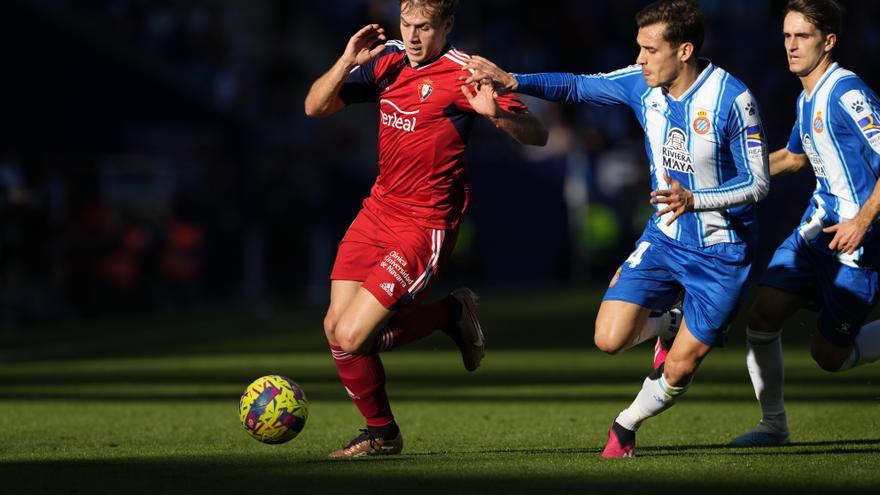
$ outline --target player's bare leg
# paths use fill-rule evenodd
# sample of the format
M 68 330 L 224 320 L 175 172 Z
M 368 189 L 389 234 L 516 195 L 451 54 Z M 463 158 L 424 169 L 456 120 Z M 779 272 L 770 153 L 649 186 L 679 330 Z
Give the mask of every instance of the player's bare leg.
M 340 345 L 336 335 L 336 328 L 339 321 L 361 288 L 362 283 L 357 281 L 333 280 L 331 283 L 331 289 L 330 304 L 324 319 L 324 326 L 325 334 L 329 343 L 333 345 Z
M 784 376 L 781 334 L 783 324 L 791 315 L 805 304 L 804 298 L 767 286 L 760 286 L 756 300 L 750 313 L 749 322 L 746 332 L 747 340 L 747 368 L 758 400 L 762 410 L 762 419 L 755 428 L 731 441 L 731 446 L 775 446 L 788 444 L 790 440 L 784 403 Z
M 482 331 L 476 317 L 476 295 L 468 289 L 460 289 L 440 301 L 412 306 L 396 312 L 387 309 L 367 290 L 358 282 L 344 281 L 333 281 L 331 287 L 331 303 L 325 322 L 325 330 L 340 377 L 347 391 L 367 421 L 367 428 L 345 447 L 330 454 L 332 458 L 399 453 L 403 446 L 402 434 L 394 420 L 386 393 L 384 369 L 378 354 L 424 337 L 440 328 L 459 344 L 466 368 L 472 370 L 479 366 L 484 352 Z
M 712 347 L 696 339 L 687 328 L 686 322 L 682 322 L 676 338 L 663 365 L 655 370 L 644 380 L 642 388 L 631 405 L 620 413 L 612 424 L 607 442 L 602 456 L 608 458 L 631 457 L 635 455 L 635 433 L 645 420 L 661 413 L 673 405 L 679 397 L 685 393 L 698 367 L 707 354 L 711 351 Z
M 335 340 L 344 351 L 353 354 L 365 354 L 371 352 L 372 342 L 375 338 L 377 330 L 383 326 L 392 316 L 393 312 L 387 309 L 367 290 L 359 286 L 337 321 L 333 332 Z M 342 281 L 333 281 L 332 284 L 343 283 Z M 331 285 L 331 299 L 333 290 Z
M 614 354 L 624 351 L 642 342 L 658 337 L 667 339 L 675 335 L 681 320 L 681 311 L 677 309 L 662 312 L 653 310 L 630 302 L 615 300 L 606 300 L 601 303 L 596 321 L 594 341 L 596 346 L 605 353 Z
M 335 280 L 331 282 L 331 301 L 325 321 L 325 331 L 340 377 L 347 391 L 367 421 L 367 428 L 344 447 L 330 454 L 330 458 L 344 458 L 368 455 L 400 453 L 403 446 L 402 434 L 394 421 L 384 389 L 384 369 L 378 355 L 362 353 L 375 338 L 376 329 L 391 317 L 392 312 L 383 307 L 359 282 Z
M 817 331 L 813 334 L 811 346 L 811 354 L 813 359 L 823 370 L 831 372 L 837 372 L 843 370 L 847 360 L 853 355 L 853 345 L 842 347 L 836 346 L 829 342 L 820 332 Z
M 830 342 L 818 331 L 814 333 L 811 349 L 812 357 L 823 370 L 834 372 L 846 371 L 858 366 L 874 362 L 880 359 L 880 320 L 875 320 L 862 326 L 852 343 L 846 347 L 836 346 Z

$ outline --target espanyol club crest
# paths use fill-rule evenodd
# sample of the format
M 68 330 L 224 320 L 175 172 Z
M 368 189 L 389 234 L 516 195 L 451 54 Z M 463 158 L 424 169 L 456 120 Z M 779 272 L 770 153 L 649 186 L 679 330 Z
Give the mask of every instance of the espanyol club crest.
M 824 130 L 824 123 L 822 119 L 822 112 L 817 112 L 817 114 L 813 122 L 813 127 L 815 132 L 818 133 L 822 133 Z
M 423 102 L 432 94 L 433 90 L 433 81 L 429 79 L 423 79 L 422 83 L 418 85 L 418 92 L 421 102 Z
M 699 110 L 697 118 L 693 122 L 693 127 L 694 131 L 698 134 L 703 135 L 707 134 L 711 129 L 711 123 L 707 116 L 708 112 L 704 110 Z

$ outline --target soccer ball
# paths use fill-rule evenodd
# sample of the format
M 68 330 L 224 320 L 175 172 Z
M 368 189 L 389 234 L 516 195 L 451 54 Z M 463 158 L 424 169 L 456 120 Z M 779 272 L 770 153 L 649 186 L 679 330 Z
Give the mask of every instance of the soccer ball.
M 269 444 L 277 444 L 284 443 L 294 438 L 302 431 L 308 416 L 308 404 L 305 394 L 293 380 L 279 375 L 267 375 L 257 379 L 246 388 L 240 398 L 240 420 L 245 430 L 258 441 Z

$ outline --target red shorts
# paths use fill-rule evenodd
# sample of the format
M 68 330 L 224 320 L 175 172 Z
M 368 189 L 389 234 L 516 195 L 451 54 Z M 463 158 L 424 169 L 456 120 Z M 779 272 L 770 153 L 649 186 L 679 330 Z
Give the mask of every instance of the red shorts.
M 360 281 L 386 309 L 398 309 L 404 305 L 419 301 L 426 295 L 438 272 L 453 249 L 457 238 L 457 229 L 437 230 L 416 225 L 410 221 L 391 216 L 378 214 L 363 207 L 340 243 L 330 279 Z

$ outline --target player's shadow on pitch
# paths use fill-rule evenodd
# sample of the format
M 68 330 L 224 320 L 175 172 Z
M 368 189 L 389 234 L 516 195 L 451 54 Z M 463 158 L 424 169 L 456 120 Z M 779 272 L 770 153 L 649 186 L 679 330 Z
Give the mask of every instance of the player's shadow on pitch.
M 825 441 L 803 442 L 793 442 L 787 446 L 765 447 L 737 447 L 726 444 L 692 445 L 660 446 L 650 446 L 638 448 L 638 456 L 643 457 L 653 457 L 676 456 L 693 451 L 699 451 L 701 455 L 733 455 L 737 456 L 760 455 L 780 456 L 795 455 L 855 454 L 873 454 L 880 453 L 880 438 L 875 439 L 849 439 Z M 851 448 L 854 446 L 865 446 L 860 448 Z
M 874 439 L 842 440 L 807 442 L 795 442 L 783 447 L 734 447 L 727 444 L 713 444 L 637 447 L 638 457 L 656 457 L 679 456 L 698 451 L 702 455 L 734 455 L 738 456 L 755 455 L 772 455 L 776 456 L 789 455 L 855 454 L 869 454 L 880 453 L 880 438 Z M 524 454 L 535 455 L 577 454 L 592 455 L 602 453 L 602 448 L 585 448 L 532 448 L 510 449 L 491 449 L 460 451 L 442 451 L 407 453 L 400 457 L 412 457 L 446 455 L 454 454 L 459 455 L 465 454 L 484 455 Z M 862 448 L 852 448 L 847 446 L 867 446 Z M 804 447 L 818 447 L 814 449 L 804 449 Z

